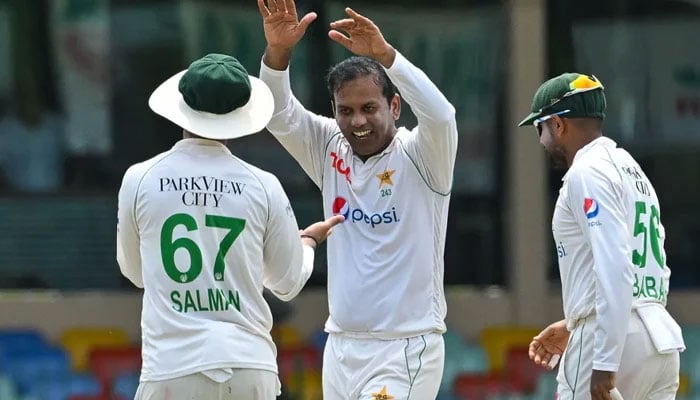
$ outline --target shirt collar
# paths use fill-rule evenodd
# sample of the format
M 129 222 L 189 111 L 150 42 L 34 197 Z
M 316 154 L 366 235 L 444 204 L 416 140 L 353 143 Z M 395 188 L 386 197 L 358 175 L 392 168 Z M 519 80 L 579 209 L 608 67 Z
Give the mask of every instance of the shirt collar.
M 223 152 L 227 154 L 231 154 L 231 153 L 228 147 L 220 142 L 213 140 L 198 138 L 186 138 L 178 141 L 173 147 L 173 149 L 185 149 L 218 150 Z
M 578 159 L 582 158 L 583 156 L 597 146 L 602 146 L 606 148 L 616 148 L 617 144 L 614 140 L 604 136 L 595 139 L 578 150 L 575 155 L 571 166 L 565 175 L 563 176 L 562 181 L 564 181 L 568 175 L 569 172 Z
M 398 139 L 397 139 L 399 131 L 398 130 L 392 139 L 392 140 L 386 148 L 380 152 L 369 157 L 365 162 L 365 163 L 370 160 L 377 158 L 381 158 L 384 155 L 393 151 L 396 145 Z M 350 149 L 352 149 L 350 145 L 346 139 L 345 138 L 345 142 Z M 358 155 L 353 152 L 353 156 L 358 158 L 359 160 L 360 158 Z

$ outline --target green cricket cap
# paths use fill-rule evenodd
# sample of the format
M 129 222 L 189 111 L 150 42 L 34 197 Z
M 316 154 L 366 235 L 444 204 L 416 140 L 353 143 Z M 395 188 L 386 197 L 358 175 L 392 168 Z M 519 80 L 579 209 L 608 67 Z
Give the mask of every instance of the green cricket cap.
M 543 83 L 536 92 L 531 107 L 531 113 L 520 122 L 519 126 L 529 125 L 539 118 L 567 110 L 565 117 L 570 118 L 596 118 L 605 119 L 606 101 L 603 84 L 594 76 L 577 73 L 564 73 Z
M 180 79 L 178 89 L 182 95 L 185 102 L 193 110 L 215 114 L 226 114 L 246 104 L 251 97 L 251 85 L 247 71 L 236 58 L 227 55 L 211 53 L 191 63 L 187 71 Z

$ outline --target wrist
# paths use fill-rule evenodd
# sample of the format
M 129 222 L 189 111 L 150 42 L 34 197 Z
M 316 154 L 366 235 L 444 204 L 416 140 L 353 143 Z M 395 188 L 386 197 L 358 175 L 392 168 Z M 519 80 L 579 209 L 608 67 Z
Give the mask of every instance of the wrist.
M 390 45 L 388 43 L 386 49 L 382 52 L 374 56 L 374 59 L 387 69 L 391 67 L 395 61 L 396 55 L 396 50 Z
M 268 45 L 265 50 L 263 57 L 263 61 L 266 66 L 272 69 L 282 71 L 286 69 L 289 65 L 291 59 L 292 53 L 292 48 L 286 48 L 270 46 Z
M 311 247 L 315 249 L 319 246 L 319 242 L 314 236 L 307 234 L 301 233 L 300 235 L 302 243 Z

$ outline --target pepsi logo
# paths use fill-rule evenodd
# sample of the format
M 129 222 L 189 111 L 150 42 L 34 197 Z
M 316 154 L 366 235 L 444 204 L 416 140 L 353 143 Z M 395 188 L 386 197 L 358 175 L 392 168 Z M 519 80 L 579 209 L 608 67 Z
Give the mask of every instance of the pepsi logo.
M 588 220 L 596 217 L 598 215 L 599 211 L 599 207 L 597 201 L 591 198 L 585 198 L 584 201 L 584 211 Z
M 354 224 L 357 223 L 363 223 L 373 228 L 374 228 L 380 225 L 385 225 L 397 223 L 400 221 L 395 206 L 390 210 L 382 212 L 366 212 L 359 208 L 351 208 L 349 203 L 344 197 L 336 197 L 332 204 L 331 210 L 334 215 L 343 215 L 345 219 L 345 222 L 350 221 Z
M 350 209 L 349 204 L 345 198 L 341 197 L 336 197 L 332 204 L 332 213 L 337 216 L 338 214 L 343 215 L 347 222 L 349 214 Z

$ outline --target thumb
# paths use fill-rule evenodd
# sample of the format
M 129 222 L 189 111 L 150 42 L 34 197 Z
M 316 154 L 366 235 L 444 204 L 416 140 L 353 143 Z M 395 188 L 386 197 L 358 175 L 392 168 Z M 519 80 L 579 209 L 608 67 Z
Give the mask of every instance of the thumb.
M 336 215 L 326 219 L 325 223 L 329 225 L 329 229 L 340 223 L 344 222 L 345 219 L 343 215 Z
M 305 32 L 309 25 L 317 18 L 317 14 L 314 12 L 310 12 L 305 15 L 299 22 L 299 28 L 303 31 L 301 32 Z

